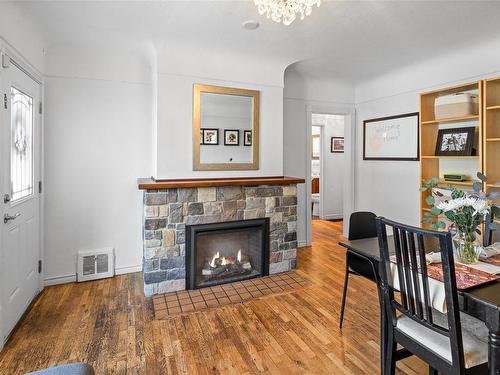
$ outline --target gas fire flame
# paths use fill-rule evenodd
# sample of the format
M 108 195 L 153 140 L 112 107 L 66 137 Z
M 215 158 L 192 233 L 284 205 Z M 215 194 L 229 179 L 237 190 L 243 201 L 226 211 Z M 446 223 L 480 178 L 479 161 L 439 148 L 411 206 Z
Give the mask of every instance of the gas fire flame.
M 241 249 L 240 249 L 237 254 L 237 258 L 238 262 L 241 262 Z
M 215 260 L 219 258 L 220 256 L 219 252 L 217 252 L 213 257 L 211 263 L 210 261 L 210 266 L 214 268 L 215 266 Z

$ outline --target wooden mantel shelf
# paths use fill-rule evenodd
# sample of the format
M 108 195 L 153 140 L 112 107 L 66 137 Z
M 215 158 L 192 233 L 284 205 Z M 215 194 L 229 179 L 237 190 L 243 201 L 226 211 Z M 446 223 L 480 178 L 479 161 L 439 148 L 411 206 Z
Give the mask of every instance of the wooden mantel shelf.
M 222 186 L 248 186 L 271 185 L 286 185 L 303 183 L 306 181 L 301 178 L 282 176 L 272 176 L 268 177 L 245 177 L 223 178 L 207 178 L 185 179 L 164 179 L 144 178 L 138 178 L 138 188 L 141 190 L 153 190 L 177 188 L 211 187 Z

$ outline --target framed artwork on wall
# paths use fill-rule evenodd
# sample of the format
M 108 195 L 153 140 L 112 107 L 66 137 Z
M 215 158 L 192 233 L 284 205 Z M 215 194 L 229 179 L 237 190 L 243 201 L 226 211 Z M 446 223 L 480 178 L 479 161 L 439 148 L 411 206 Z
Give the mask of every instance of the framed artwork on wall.
M 439 129 L 438 132 L 435 153 L 436 156 L 473 156 L 473 145 L 475 133 L 475 127 L 464 127 L 462 128 Z
M 244 130 L 244 146 L 252 146 L 252 131 L 250 130 Z
M 394 116 L 365 120 L 363 124 L 363 160 L 386 160 L 415 161 L 419 160 L 419 113 L 408 113 Z
M 202 136 L 202 142 L 200 142 L 200 144 L 207 145 L 218 145 L 219 143 L 219 130 L 217 129 L 207 128 L 203 128 L 202 130 L 201 128 Z
M 224 132 L 224 145 L 227 146 L 239 146 L 239 130 L 237 129 L 225 129 Z
M 344 137 L 331 137 L 331 153 L 344 153 Z

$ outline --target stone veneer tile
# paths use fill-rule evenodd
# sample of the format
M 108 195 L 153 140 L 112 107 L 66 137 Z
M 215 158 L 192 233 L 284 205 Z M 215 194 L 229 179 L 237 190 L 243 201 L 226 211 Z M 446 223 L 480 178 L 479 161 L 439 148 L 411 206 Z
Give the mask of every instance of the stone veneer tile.
M 146 295 L 161 293 L 185 289 L 185 225 L 201 224 L 269 217 L 270 221 L 270 274 L 288 271 L 296 267 L 297 233 L 296 217 L 297 211 L 296 186 L 266 186 L 250 187 L 228 186 L 226 187 L 208 188 L 172 189 L 144 192 L 144 213 L 143 226 L 144 256 L 143 265 L 145 285 L 144 290 Z

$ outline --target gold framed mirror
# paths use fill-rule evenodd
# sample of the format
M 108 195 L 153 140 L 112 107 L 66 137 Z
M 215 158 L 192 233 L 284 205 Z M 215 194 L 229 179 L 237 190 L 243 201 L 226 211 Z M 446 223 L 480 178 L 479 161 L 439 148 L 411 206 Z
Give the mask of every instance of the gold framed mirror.
M 194 84 L 193 89 L 193 169 L 202 171 L 207 170 L 259 170 L 259 117 L 260 91 L 198 84 Z

